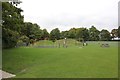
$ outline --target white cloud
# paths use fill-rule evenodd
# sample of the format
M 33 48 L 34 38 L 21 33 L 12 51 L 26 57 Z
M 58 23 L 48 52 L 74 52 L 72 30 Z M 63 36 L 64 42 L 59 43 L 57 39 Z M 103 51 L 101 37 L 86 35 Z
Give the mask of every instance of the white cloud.
M 117 22 L 118 14 L 118 1 L 120 0 L 33 0 L 22 0 L 23 3 L 21 4 L 20 5 L 24 12 L 25 21 L 29 21 L 35 23 L 37 23 L 42 27 L 40 28 L 44 28 L 48 29 L 49 32 L 53 29 L 57 27 L 61 30 L 65 30 L 69 29 L 73 27 L 88 27 L 88 28 L 94 25 L 100 30 L 104 28 L 110 30 L 118 27 L 118 20 Z

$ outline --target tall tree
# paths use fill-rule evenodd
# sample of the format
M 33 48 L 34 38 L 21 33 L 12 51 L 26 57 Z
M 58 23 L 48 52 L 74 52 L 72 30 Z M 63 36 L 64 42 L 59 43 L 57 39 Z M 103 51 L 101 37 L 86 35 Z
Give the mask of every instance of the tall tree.
M 57 39 L 57 40 L 60 39 L 60 30 L 57 28 L 53 29 L 50 33 L 50 40 L 54 41 L 53 42 Z
M 49 34 L 46 29 L 43 29 L 42 32 L 42 37 L 40 38 L 44 39 L 48 39 L 49 38 Z
M 111 36 L 109 31 L 104 29 L 103 29 L 100 34 L 101 40 L 106 41 L 107 41 L 111 40 Z
M 30 38 L 31 39 L 37 39 L 37 40 L 41 38 L 42 34 L 42 30 L 41 30 L 39 25 L 35 24 L 33 24 L 30 22 L 25 22 L 23 28 L 22 26 L 21 34 L 26 36 Z
M 2 29 L 2 33 L 5 33 L 3 34 L 2 35 L 2 47 L 5 48 L 15 47 L 15 46 L 17 43 L 17 39 L 18 39 L 20 35 L 21 27 L 23 24 L 23 15 L 22 17 L 21 13 L 23 10 L 19 8 L 18 9 L 15 5 L 14 7 L 14 4 L 20 4 L 18 3 L 14 3 L 12 4 L 8 2 L 3 2 L 2 5 L 2 23 L 3 21 Z
M 120 25 L 118 28 L 118 36 L 120 39 Z
M 95 41 L 99 40 L 99 37 L 100 31 L 95 28 L 97 27 L 91 26 L 93 27 L 89 28 L 89 32 L 90 38 L 91 41 Z
M 114 38 L 118 37 L 118 29 L 114 29 L 111 31 L 112 37 L 113 38 Z
M 90 40 L 89 39 L 89 34 L 88 29 L 84 28 L 78 28 L 76 31 L 76 37 L 78 41 L 81 37 L 84 41 Z
M 71 28 L 69 31 L 68 36 L 70 38 L 75 39 L 76 37 L 76 29 L 75 28 Z
M 24 25 L 25 26 L 22 26 L 21 34 L 24 35 L 25 35 L 30 38 L 31 31 L 32 25 L 33 24 L 29 22 L 25 22 Z
M 61 39 L 68 38 L 68 35 L 69 31 L 63 31 L 60 33 Z
M 36 24 L 33 24 L 32 32 L 33 30 L 32 34 L 34 34 L 34 39 L 39 40 L 42 36 L 42 30 L 41 30 L 39 25 L 35 23 Z M 48 34 L 47 30 L 46 31 Z

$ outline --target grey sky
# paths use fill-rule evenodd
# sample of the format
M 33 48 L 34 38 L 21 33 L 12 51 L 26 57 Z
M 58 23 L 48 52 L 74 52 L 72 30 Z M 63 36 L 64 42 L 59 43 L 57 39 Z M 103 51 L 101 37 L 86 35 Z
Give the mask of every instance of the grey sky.
M 119 0 L 118 7 L 118 26 L 120 26 L 120 2 Z
M 70 28 L 77 27 L 84 27 L 89 28 L 93 25 L 99 29 L 100 30 L 104 28 L 110 31 L 114 28 L 117 28 L 118 26 L 118 4 L 119 0 L 20 0 L 24 3 L 20 4 L 20 5 L 23 10 L 24 10 L 23 15 L 24 13 L 24 21 L 29 22 L 37 23 L 42 29 L 46 28 L 49 32 L 53 29 L 57 27 L 58 28 L 62 31 L 65 30 L 69 30 Z

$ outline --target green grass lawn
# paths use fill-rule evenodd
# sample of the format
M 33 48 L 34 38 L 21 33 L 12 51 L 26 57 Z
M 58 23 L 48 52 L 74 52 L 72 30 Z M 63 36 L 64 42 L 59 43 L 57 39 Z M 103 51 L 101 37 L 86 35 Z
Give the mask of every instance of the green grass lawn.
M 11 49 L 7 49 L 3 50 L 3 70 L 10 72 L 16 75 L 16 78 L 117 78 L 118 76 L 118 51 L 117 42 L 106 42 L 110 44 L 110 47 L 108 48 L 103 48 L 98 44 L 99 42 L 91 42 L 88 44 L 89 45 L 82 48 L 81 48 L 78 46 L 68 46 L 68 48 L 41 48 L 27 47 L 15 48 Z M 49 42 L 47 42 L 51 44 L 53 43 Z M 105 42 L 101 42 L 100 43 L 104 43 Z M 40 43 L 39 44 L 40 46 Z

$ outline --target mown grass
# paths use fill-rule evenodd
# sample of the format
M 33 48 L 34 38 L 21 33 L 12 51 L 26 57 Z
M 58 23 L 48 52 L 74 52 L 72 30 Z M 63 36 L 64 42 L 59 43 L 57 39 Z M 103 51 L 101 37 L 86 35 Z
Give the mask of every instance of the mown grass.
M 105 42 L 110 44 L 110 47 L 108 48 L 103 48 L 99 46 L 101 45 L 97 43 L 105 43 L 103 42 L 90 42 L 88 45 L 88 46 L 81 47 L 73 45 L 74 46 L 70 46 L 67 48 L 62 48 L 64 47 L 58 48 L 40 48 L 28 47 L 30 48 L 25 47 L 10 49 L 3 50 L 3 70 L 16 74 L 16 78 L 114 78 L 118 77 L 118 52 L 117 43 L 115 42 Z M 43 43 L 38 43 L 41 44 Z M 47 43 L 46 41 L 45 43 Z

